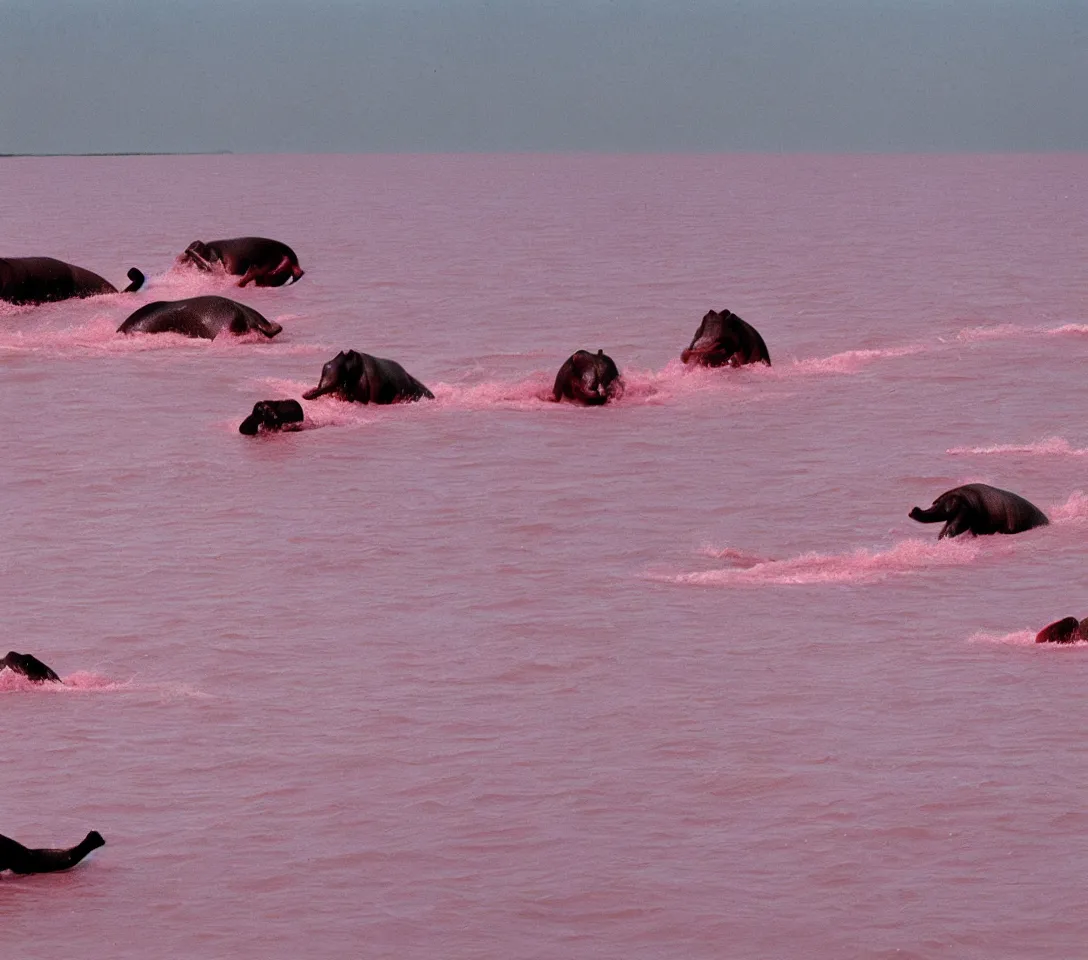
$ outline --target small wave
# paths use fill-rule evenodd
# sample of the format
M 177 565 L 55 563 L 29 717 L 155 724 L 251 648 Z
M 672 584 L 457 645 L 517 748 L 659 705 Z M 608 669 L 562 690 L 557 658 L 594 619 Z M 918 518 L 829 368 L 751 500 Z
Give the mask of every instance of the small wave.
M 951 455 L 978 455 L 1021 454 L 1043 456 L 1088 456 L 1088 448 L 1073 448 L 1066 439 L 1056 436 L 1051 436 L 1036 442 L 1027 444 L 1005 444 L 982 447 L 962 447 L 950 448 L 945 452 Z
M 1065 502 L 1051 509 L 1048 515 L 1053 523 L 1080 523 L 1088 520 L 1088 496 L 1078 490 L 1073 492 Z
M 740 568 L 750 568 L 763 563 L 772 562 L 767 558 L 745 551 L 730 547 L 720 548 L 705 546 L 699 550 L 699 554 L 715 559 L 720 559 Z
M 862 549 L 843 554 L 824 554 L 812 552 L 781 560 L 765 560 L 746 566 L 673 575 L 654 575 L 650 578 L 680 584 L 711 585 L 744 584 L 790 584 L 865 583 L 878 581 L 890 576 L 921 572 L 925 570 L 970 564 L 977 559 L 983 548 L 976 542 L 931 542 L 908 538 L 885 551 Z
M 825 357 L 810 358 L 793 361 L 792 365 L 782 368 L 788 374 L 814 375 L 825 374 L 852 374 L 877 361 L 913 355 L 923 352 L 927 349 L 924 345 L 914 344 L 895 348 L 851 350 Z
M 963 342 L 971 342 L 991 340 L 1010 339 L 1027 336 L 1036 335 L 1040 328 L 1006 324 L 973 327 L 961 329 L 954 338 Z
M 51 682 L 35 683 L 24 676 L 5 669 L 0 674 L 0 693 L 31 693 L 47 695 L 68 695 L 84 693 L 120 693 L 149 694 L 166 699 L 208 699 L 210 695 L 197 689 L 190 684 L 181 682 L 160 682 L 146 683 L 131 679 L 122 682 L 92 671 L 77 671 L 62 677 L 62 683 Z
M 969 643 L 981 643 L 1003 645 L 1035 645 L 1035 638 L 1038 632 L 1025 629 L 1009 633 L 1001 634 L 984 631 L 977 631 L 968 638 Z M 1056 646 L 1070 647 L 1075 645 L 1048 644 L 1039 646 Z
M 1076 335 L 1081 336 L 1088 334 L 1088 325 L 1069 323 L 1054 327 L 1046 327 L 1034 325 L 1021 325 L 1005 323 L 995 325 L 972 327 L 961 329 L 954 337 L 962 342 L 968 342 L 1035 337 L 1040 335 L 1051 336 Z

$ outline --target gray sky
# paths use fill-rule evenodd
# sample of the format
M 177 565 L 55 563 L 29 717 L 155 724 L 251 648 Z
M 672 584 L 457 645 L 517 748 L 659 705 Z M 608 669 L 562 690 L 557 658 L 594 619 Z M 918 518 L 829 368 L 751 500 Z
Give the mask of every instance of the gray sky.
M 1088 2 L 1081 0 L 464 0 L 0 0 L 0 153 L 147 151 L 321 152 L 555 150 L 769 150 L 773 151 L 1088 150 Z

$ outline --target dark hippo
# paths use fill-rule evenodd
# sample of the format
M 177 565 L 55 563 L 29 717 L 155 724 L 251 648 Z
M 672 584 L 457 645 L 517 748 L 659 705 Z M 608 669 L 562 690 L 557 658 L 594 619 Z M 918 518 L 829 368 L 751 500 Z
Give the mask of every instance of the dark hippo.
M 1035 643 L 1071 644 L 1080 641 L 1088 641 L 1088 618 L 1079 621 L 1074 617 L 1070 616 L 1050 624 L 1042 629 L 1036 636 Z
M 0 258 L 0 300 L 20 305 L 45 303 L 119 292 L 117 288 L 103 278 L 86 269 L 50 257 L 30 257 L 26 258 Z M 137 268 L 131 268 L 128 272 L 130 284 L 122 291 L 126 293 L 138 291 L 146 278 Z
M 430 390 L 409 374 L 397 362 L 347 350 L 340 353 L 324 365 L 318 386 L 304 393 L 303 397 L 309 400 L 328 394 L 334 394 L 345 400 L 359 403 L 388 404 L 417 401 L 423 398 L 435 399 Z
M 1048 524 L 1049 520 L 1039 509 L 1025 499 L 1011 492 L 980 483 L 973 483 L 954 488 L 940 495 L 927 511 L 914 507 L 909 514 L 910 518 L 922 523 L 946 522 L 937 538 L 954 537 L 966 532 L 976 535 L 1013 534 Z
M 40 849 L 28 848 L 5 836 L 0 835 L 0 871 L 9 870 L 17 874 L 27 874 L 53 872 L 66 870 L 74 866 L 86 857 L 89 853 L 105 844 L 103 837 L 96 831 L 91 831 L 77 846 L 65 849 Z
M 219 265 L 229 274 L 241 277 L 237 285 L 243 287 L 252 282 L 261 287 L 276 287 L 295 282 L 304 275 L 294 251 L 283 242 L 259 237 L 241 237 L 207 242 L 195 241 L 177 259 L 178 263 L 188 263 L 208 272 Z
M 202 296 L 176 301 L 156 301 L 145 305 L 130 315 L 118 329 L 119 334 L 172 332 L 195 338 L 213 339 L 225 329 L 235 336 L 257 331 L 270 339 L 283 331 L 279 324 L 269 321 L 255 310 L 238 302 L 219 296 Z
M 553 389 L 554 401 L 568 400 L 582 405 L 602 405 L 623 396 L 624 385 L 615 362 L 600 349 L 596 354 L 580 349 L 566 360 L 558 372 Z
M 256 435 L 261 427 L 272 432 L 284 429 L 297 429 L 297 425 L 301 425 L 304 419 L 304 414 L 300 403 L 293 399 L 260 401 L 255 404 L 251 413 L 239 426 L 239 433 L 251 436 Z
M 767 348 L 761 336 L 756 329 L 728 310 L 718 312 L 711 310 L 705 316 L 689 347 L 681 352 L 682 363 L 714 367 L 727 366 L 737 367 L 760 362 L 770 366 L 771 362 Z
M 33 682 L 62 682 L 57 674 L 49 667 L 32 655 L 18 653 L 11 650 L 0 662 L 0 670 L 6 668 L 27 678 Z

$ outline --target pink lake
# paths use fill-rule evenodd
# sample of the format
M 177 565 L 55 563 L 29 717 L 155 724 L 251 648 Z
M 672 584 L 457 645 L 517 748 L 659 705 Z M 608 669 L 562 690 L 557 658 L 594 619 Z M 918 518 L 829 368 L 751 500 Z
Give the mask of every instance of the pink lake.
M 144 292 L 30 308 L 0 307 L 0 390 L 5 427 L 0 473 L 0 615 L 7 648 L 35 654 L 72 682 L 48 689 L 0 676 L 2 832 L 32 846 L 68 846 L 96 828 L 108 844 L 68 874 L 0 878 L 0 955 L 41 960 L 392 958 L 399 960 L 684 960 L 993 957 L 1070 960 L 1088 943 L 1083 881 L 1088 865 L 1088 648 L 1037 648 L 1034 631 L 1064 615 L 1087 616 L 1088 450 L 1088 155 L 958 156 L 230 156 L 0 160 L 0 256 L 60 256 L 119 282 L 134 264 L 150 276 Z M 377 409 L 322 400 L 305 404 L 313 430 L 247 439 L 236 428 L 256 400 L 301 395 L 335 352 L 350 348 L 397 360 L 435 392 L 436 402 Z M 204 293 L 234 296 L 285 327 L 273 342 L 121 338 L 112 332 L 140 303 Z M 1017 536 L 942 541 L 906 514 L 968 480 L 1014 489 L 1049 513 L 1052 525 Z M 172 259 L 192 241 L 247 234 L 277 237 L 295 248 L 307 276 L 289 289 L 230 288 L 223 279 L 171 273 Z M 707 310 L 727 307 L 761 330 L 773 368 L 690 372 L 677 360 Z M 625 400 L 588 410 L 538 399 L 575 349 L 606 349 L 626 375 Z

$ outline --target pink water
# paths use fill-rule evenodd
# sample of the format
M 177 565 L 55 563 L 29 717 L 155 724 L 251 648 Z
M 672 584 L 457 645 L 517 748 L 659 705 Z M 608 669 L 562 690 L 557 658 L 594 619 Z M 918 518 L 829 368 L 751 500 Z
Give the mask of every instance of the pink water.
M 108 844 L 69 874 L 0 879 L 0 956 L 42 958 L 502 958 L 1072 958 L 1088 941 L 1083 882 L 1088 863 L 1088 648 L 1036 648 L 1033 632 L 1063 615 L 1087 616 L 1088 155 L 987 157 L 247 157 L 0 160 L 0 255 L 59 255 L 118 281 L 135 264 L 152 278 L 146 292 L 31 309 L 0 307 L 0 389 L 4 414 L 0 546 L 2 648 L 34 653 L 72 682 L 60 690 L 1 676 L 0 831 L 32 845 L 68 845 L 97 828 Z M 394 358 L 435 391 L 437 402 L 377 410 L 321 400 L 305 405 L 313 430 L 247 439 L 235 430 L 255 400 L 299 394 L 342 347 Z M 204 292 L 233 294 L 285 326 L 275 342 L 194 342 L 171 336 L 119 339 L 111 332 L 139 302 Z M 973 479 L 1016 490 L 1050 513 L 1052 525 L 1020 536 L 944 541 L 906 516 L 947 488 Z M 289 289 L 233 291 L 215 278 L 170 275 L 171 259 L 192 240 L 242 234 L 276 236 L 296 248 L 307 276 Z M 676 360 L 707 309 L 729 307 L 760 329 L 775 361 L 772 370 L 687 371 Z M 609 351 L 629 379 L 623 403 L 590 411 L 540 401 L 561 361 L 577 348 Z

